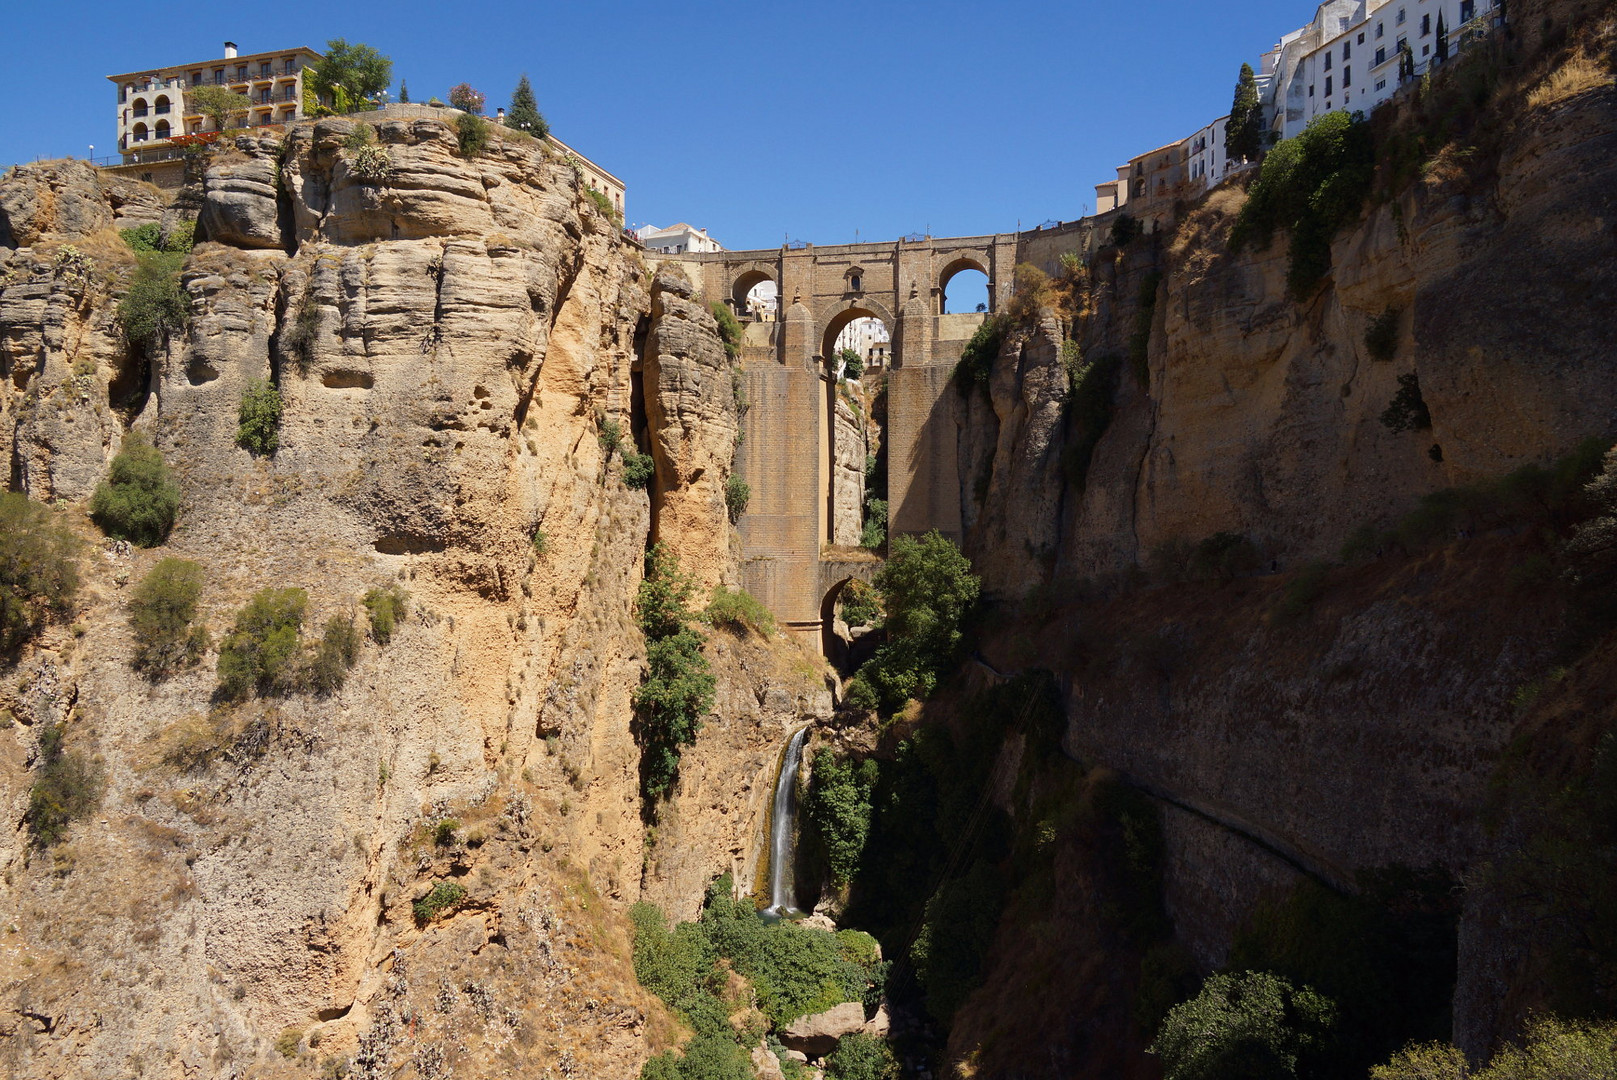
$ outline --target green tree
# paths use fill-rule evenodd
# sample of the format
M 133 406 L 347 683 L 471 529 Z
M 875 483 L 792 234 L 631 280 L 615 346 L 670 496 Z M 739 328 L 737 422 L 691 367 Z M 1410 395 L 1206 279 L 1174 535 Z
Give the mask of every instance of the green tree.
M 145 547 L 155 546 L 165 541 L 173 525 L 179 505 L 180 492 L 160 452 L 141 433 L 133 432 L 125 436 L 120 452 L 113 458 L 108 477 L 97 486 L 91 500 L 91 516 L 101 528 L 111 536 Z
M 399 97 L 400 103 L 409 104 L 410 100 L 406 81 L 401 80 L 400 87 L 400 93 Z
M 307 74 L 308 84 L 334 112 L 345 113 L 371 107 L 373 99 L 377 97 L 392 83 L 392 60 L 372 47 L 361 43 L 349 44 L 343 37 L 327 41 L 327 50 L 324 59 Z
M 282 399 L 277 387 L 266 379 L 251 379 L 248 383 L 239 408 L 237 444 L 257 455 L 273 454 L 278 448 L 279 429 L 282 415 Z
M 512 94 L 510 106 L 507 113 L 506 126 L 529 134 L 539 139 L 547 138 L 550 130 L 548 123 L 538 109 L 536 100 L 528 76 L 524 73 Z
M 57 522 L 51 510 L 20 493 L 0 492 L 0 652 L 10 652 L 37 631 L 49 613 L 63 611 L 78 587 L 77 560 L 81 544 L 66 527 Z
M 1209 977 L 1198 996 L 1171 1009 L 1149 1051 L 1162 1057 L 1165 1080 L 1290 1080 L 1298 1076 L 1299 1061 L 1323 1049 L 1336 1020 L 1334 1003 L 1308 987 L 1298 989 L 1282 978 L 1266 972 L 1218 973 Z
M 642 790 L 649 804 L 667 794 L 677 777 L 681 748 L 694 744 L 702 717 L 713 705 L 716 683 L 702 650 L 703 637 L 692 625 L 698 617 L 689 604 L 695 588 L 694 579 L 681 571 L 676 558 L 659 543 L 646 554 L 646 575 L 640 587 L 636 605 L 637 621 L 647 641 L 647 674 L 632 698 L 636 714 L 635 733 L 642 749 Z
M 37 847 L 48 847 L 63 838 L 70 823 L 88 815 L 99 802 L 103 789 L 102 771 L 98 764 L 78 751 L 68 751 L 63 748 L 63 732 L 59 724 L 45 724 L 39 732 L 35 779 L 24 816 Z
M 466 110 L 456 120 L 458 150 L 461 157 L 469 160 L 481 156 L 487 147 L 490 137 L 490 125 L 486 119 L 475 113 Z
M 300 646 L 299 638 L 307 604 L 307 592 L 298 588 L 266 588 L 257 593 L 237 615 L 233 631 L 222 641 L 216 668 L 219 696 L 228 699 L 243 699 L 255 690 L 261 694 L 287 693 L 295 687 Z
M 882 1039 L 862 1032 L 843 1037 L 826 1061 L 826 1075 L 829 1080 L 900 1080 L 901 1070 L 890 1048 Z
M 160 561 L 137 586 L 129 602 L 128 619 L 135 646 L 132 666 L 155 682 L 198 660 L 209 644 L 205 627 L 193 625 L 204 580 L 204 569 L 196 562 L 170 557 Z
M 878 774 L 878 764 L 871 758 L 856 764 L 838 758 L 827 746 L 816 749 L 812 762 L 811 782 L 803 807 L 806 831 L 824 861 L 834 883 L 840 886 L 850 882 L 858 868 L 870 830 L 872 804 L 871 798 Z
M 877 574 L 874 583 L 882 595 L 888 636 L 861 673 L 879 693 L 884 708 L 897 709 L 909 698 L 926 698 L 942 671 L 956 659 L 964 639 L 963 623 L 976 603 L 981 582 L 971 571 L 970 562 L 952 542 L 934 530 L 920 539 L 905 535 L 892 542 L 887 562 Z
M 1449 50 L 1448 31 L 1444 13 L 1440 10 L 1437 17 L 1435 55 L 1437 63 L 1442 63 L 1447 61 L 1449 57 Z
M 246 95 L 232 91 L 227 86 L 203 85 L 192 88 L 187 93 L 190 112 L 202 114 L 210 120 L 214 131 L 222 131 L 244 124 L 251 101 Z
M 1248 63 L 1242 63 L 1228 120 L 1225 127 L 1227 156 L 1230 161 L 1255 161 L 1262 151 L 1263 135 L 1263 115 L 1254 71 Z
M 739 321 L 727 305 L 719 301 L 713 301 L 710 305 L 710 309 L 715 319 L 720 337 L 728 357 L 732 363 L 740 357 L 744 336 L 744 331 Z
M 855 380 L 861 379 L 864 369 L 864 362 L 858 351 L 852 348 L 845 348 L 839 351 L 838 357 L 841 365 L 841 378 Z
M 150 251 L 138 253 L 136 266 L 127 291 L 116 308 L 116 317 L 126 342 L 150 353 L 163 346 L 190 322 L 190 298 L 180 282 L 179 271 L 184 258 L 183 254 Z
M 1528 1022 L 1525 1045 L 1504 1044 L 1485 1068 L 1472 1069 L 1464 1054 L 1456 1048 L 1439 1043 L 1413 1044 L 1394 1055 L 1388 1064 L 1371 1069 L 1371 1080 L 1562 1080 L 1617 1077 L 1617 1024 L 1567 1022 L 1552 1016 L 1540 1016 Z

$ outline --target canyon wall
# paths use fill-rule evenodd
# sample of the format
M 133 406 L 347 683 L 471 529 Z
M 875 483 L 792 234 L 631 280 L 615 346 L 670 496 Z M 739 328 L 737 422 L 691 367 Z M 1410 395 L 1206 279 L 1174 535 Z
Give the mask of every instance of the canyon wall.
M 736 578 L 723 494 L 738 430 L 729 367 L 710 316 L 675 279 L 653 278 L 585 194 L 574 170 L 532 140 L 497 134 L 481 156 L 460 155 L 452 127 L 435 120 L 378 120 L 374 135 L 392 162 L 384 183 L 355 174 L 347 119 L 240 137 L 201 164 L 185 197 L 200 207 L 197 243 L 181 270 L 190 326 L 150 352 L 122 341 L 114 314 L 136 260 L 114 229 L 173 216 L 153 188 L 103 183 L 87 165 L 55 163 L 14 168 L 0 183 L 0 437 L 15 489 L 57 505 L 92 546 L 72 622 L 52 626 L 17 658 L 0 691 L 0 804 L 22 822 L 43 724 L 60 722 L 68 746 L 95 758 L 105 787 L 97 811 L 57 847 L 37 849 L 21 824 L 1 836 L 0 1059 L 14 1076 L 307 1074 L 328 1060 L 351 1060 L 363 1075 L 482 1073 L 498 1068 L 625 1078 L 673 1036 L 666 1012 L 634 983 L 622 910 L 642 897 L 689 916 L 711 877 L 731 868 L 745 881 L 758 854 L 780 745 L 793 725 L 831 705 L 817 661 L 784 641 L 714 630 L 708 650 L 720 691 L 657 833 L 645 829 L 631 703 L 645 655 L 632 610 L 647 542 L 659 537 L 706 588 Z M 212 660 L 156 685 L 131 672 L 126 595 L 164 555 L 197 560 L 207 574 L 201 607 L 217 641 L 250 595 L 267 585 L 307 590 L 310 634 L 329 616 L 352 614 L 367 589 L 400 586 L 410 612 L 387 645 L 367 642 L 340 692 L 216 703 Z M 128 430 L 147 435 L 173 468 L 183 496 L 168 543 L 150 552 L 98 539 L 84 506 Z M 238 402 L 253 379 L 272 379 L 285 403 L 277 451 L 258 457 L 236 445 Z M 622 455 L 638 446 L 656 459 L 654 498 L 622 483 Z M 454 911 L 422 920 L 411 905 L 446 881 L 466 890 Z M 599 437 L 610 422 L 627 434 L 616 454 Z

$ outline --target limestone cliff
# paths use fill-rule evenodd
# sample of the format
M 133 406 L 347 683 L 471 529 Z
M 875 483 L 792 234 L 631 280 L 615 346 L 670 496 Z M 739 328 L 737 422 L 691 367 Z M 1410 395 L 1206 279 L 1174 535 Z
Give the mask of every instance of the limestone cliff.
M 75 163 L 17 167 L 0 182 L 0 426 L 15 488 L 79 515 L 124 434 L 141 430 L 162 450 L 183 488 L 179 522 L 165 547 L 150 552 L 97 543 L 71 624 L 54 625 L 9 668 L 0 703 L 0 803 L 21 821 L 42 722 L 64 721 L 67 743 L 98 759 L 106 784 L 97 813 L 47 852 L 16 827 L 3 840 L 0 1059 L 15 1076 L 298 1075 L 345 1060 L 362 1075 L 472 1075 L 512 1067 L 540 1074 L 628 1077 L 673 1035 L 666 1013 L 634 984 L 620 911 L 642 895 L 687 912 L 712 876 L 755 858 L 777 746 L 800 716 L 830 705 L 814 661 L 781 643 L 715 634 L 710 648 L 721 691 L 665 819 L 678 856 L 647 855 L 630 702 L 644 658 L 632 607 L 652 529 L 709 584 L 734 579 L 722 492 L 735 446 L 735 403 L 711 317 L 682 311 L 676 289 L 654 283 L 565 163 L 535 141 L 497 134 L 481 156 L 461 157 L 452 128 L 437 120 L 378 117 L 374 136 L 392 164 L 382 181 L 352 169 L 349 119 L 238 138 L 197 169 L 198 242 L 181 271 L 191 324 L 150 356 L 122 341 L 113 314 L 134 260 L 114 230 L 172 213 L 152 189 L 103 184 Z M 205 620 L 219 637 L 248 596 L 266 586 L 306 588 L 315 621 L 353 610 L 365 590 L 397 583 L 409 594 L 410 614 L 386 647 L 368 642 L 340 692 L 215 707 L 211 661 L 159 685 L 132 673 L 124 592 L 166 554 L 206 567 Z M 285 403 L 278 451 L 257 457 L 236 445 L 238 403 L 250 379 L 272 379 Z M 621 460 L 597 437 L 610 420 L 645 441 L 659 464 L 651 496 L 621 483 Z M 411 905 L 446 881 L 466 890 L 458 908 L 422 919 Z

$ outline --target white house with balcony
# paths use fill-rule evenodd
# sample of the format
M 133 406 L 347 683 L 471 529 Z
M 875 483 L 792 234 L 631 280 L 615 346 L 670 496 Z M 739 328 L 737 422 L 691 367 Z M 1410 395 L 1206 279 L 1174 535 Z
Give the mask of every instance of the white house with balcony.
M 304 118 L 303 97 L 305 71 L 324 58 L 320 53 L 304 47 L 241 55 L 234 42 L 225 42 L 222 58 L 109 76 L 117 88 L 117 146 L 126 163 L 139 159 L 144 151 L 168 148 L 175 137 L 205 134 L 215 129 L 210 119 L 192 108 L 186 92 L 204 85 L 222 86 L 249 99 L 243 122 L 250 127 L 289 123 Z
M 1498 14 L 1497 0 L 1332 0 L 1319 8 L 1314 22 L 1276 46 L 1275 132 L 1284 139 L 1297 135 L 1316 117 L 1332 111 L 1368 114 L 1395 94 L 1402 83 L 1422 76 L 1446 60 L 1452 60 L 1493 26 Z M 1401 81 L 1398 56 L 1406 48 L 1411 61 Z
M 686 223 L 681 222 L 666 228 L 646 225 L 634 230 L 634 234 L 648 250 L 666 254 L 678 254 L 723 251 L 722 246 L 705 232 Z

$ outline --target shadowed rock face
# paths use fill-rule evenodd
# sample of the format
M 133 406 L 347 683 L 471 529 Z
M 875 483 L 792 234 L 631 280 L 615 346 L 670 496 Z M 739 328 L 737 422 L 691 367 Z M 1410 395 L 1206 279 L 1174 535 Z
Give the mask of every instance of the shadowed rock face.
M 777 745 L 804 715 L 830 712 L 814 666 L 787 645 L 717 634 L 710 649 L 720 696 L 661 824 L 670 849 L 647 856 L 630 706 L 644 657 L 632 610 L 654 512 L 648 494 L 627 489 L 596 436 L 605 417 L 633 429 L 638 332 L 659 342 L 645 379 L 644 437 L 657 456 L 660 537 L 709 584 L 735 580 L 722 494 L 737 435 L 728 364 L 706 309 L 665 289 L 654 314 L 651 276 L 583 195 L 574 171 L 534 141 L 496 136 L 481 158 L 458 158 L 453 131 L 438 121 L 382 122 L 376 133 L 394 163 L 386 183 L 361 183 L 347 168 L 347 119 L 240 138 L 210 158 L 177 206 L 198 206 L 200 241 L 180 272 L 190 325 L 151 351 L 123 343 L 114 314 L 134 261 L 110 228 L 175 213 L 139 191 L 97 187 L 95 172 L 74 163 L 17 169 L 0 182 L 0 211 L 12 241 L 0 249 L 0 436 L 15 487 L 58 504 L 90 535 L 81 509 L 127 429 L 143 431 L 161 449 L 183 489 L 179 523 L 157 551 L 106 551 L 86 560 L 78 631 L 54 625 L 7 670 L 0 704 L 21 722 L 0 731 L 0 800 L 22 812 L 40 723 L 65 720 L 68 744 L 103 760 L 107 786 L 97 815 L 52 855 L 30 852 L 26 828 L 0 839 L 0 919 L 20 928 L 12 943 L 44 961 L 26 981 L 0 960 L 4 1006 L 44 1017 L 24 1039 L 0 1039 L 8 1076 L 122 1076 L 135 1053 L 207 1076 L 281 1059 L 271 1044 L 288 1028 L 319 1039 L 318 1057 L 365 1056 L 486 1076 L 500 1061 L 606 1077 L 635 1075 L 668 1025 L 628 971 L 621 908 L 643 896 L 688 915 L 718 872 L 751 875 Z M 132 673 L 124 591 L 169 554 L 204 565 L 203 617 L 217 641 L 255 590 L 295 585 L 309 594 L 306 636 L 353 613 L 367 590 L 398 584 L 411 610 L 386 647 L 367 641 L 342 690 L 214 709 L 212 660 L 154 687 Z M 258 458 L 237 446 L 238 408 L 250 380 L 272 378 L 284 402 L 278 452 Z M 179 765 L 163 749 L 182 729 L 215 742 L 201 764 Z M 447 881 L 467 890 L 452 909 L 420 919 L 411 905 Z M 69 240 L 89 256 L 87 274 L 57 255 Z M 83 971 L 120 955 L 112 984 Z M 431 838 L 444 817 L 461 822 L 449 844 Z

